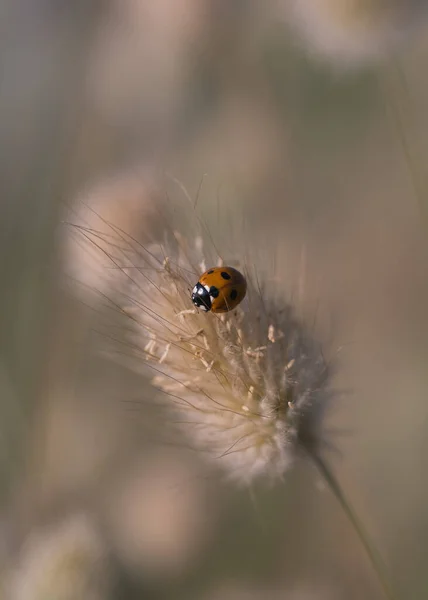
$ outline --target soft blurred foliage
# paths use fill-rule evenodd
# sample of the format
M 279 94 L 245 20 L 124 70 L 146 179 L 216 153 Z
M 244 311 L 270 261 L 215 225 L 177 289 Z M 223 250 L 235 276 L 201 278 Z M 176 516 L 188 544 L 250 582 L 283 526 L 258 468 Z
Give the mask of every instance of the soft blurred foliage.
M 427 31 L 424 27 L 424 2 L 365 0 L 340 3 L 331 1 L 303 2 L 232 2 L 225 0 L 1 0 L 0 5 L 1 256 L 0 447 L 1 508 L 0 527 L 1 587 L 5 600 L 221 598 L 228 599 L 382 599 L 381 590 L 359 543 L 333 497 L 309 464 L 302 463 L 273 489 L 237 490 L 206 470 L 197 455 L 171 446 L 156 416 L 147 407 L 151 389 L 122 362 L 105 355 L 96 315 L 71 293 L 75 283 L 64 274 L 66 223 L 89 197 L 98 211 L 125 229 L 151 230 L 149 192 L 142 178 L 153 166 L 173 174 L 198 201 L 210 229 L 220 237 L 226 221 L 241 219 L 248 232 L 246 244 L 260 249 L 258 270 L 266 259 L 275 261 L 285 293 L 299 300 L 298 308 L 333 351 L 338 348 L 337 387 L 343 391 L 332 414 L 332 439 L 340 453 L 331 457 L 334 469 L 389 564 L 401 597 L 425 599 L 428 592 L 426 557 L 428 550 L 427 413 L 428 197 L 425 163 L 428 157 Z M 323 11 L 323 32 L 309 33 Z M 170 194 L 182 195 L 179 185 L 173 185 Z M 91 285 L 90 277 L 80 272 L 80 279 Z

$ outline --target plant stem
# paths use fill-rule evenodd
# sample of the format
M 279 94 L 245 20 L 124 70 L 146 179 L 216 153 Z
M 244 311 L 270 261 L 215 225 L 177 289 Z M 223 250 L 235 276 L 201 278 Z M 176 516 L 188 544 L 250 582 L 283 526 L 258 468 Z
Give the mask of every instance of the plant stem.
M 366 552 L 378 577 L 385 595 L 388 600 L 398 600 L 394 592 L 392 587 L 388 570 L 380 554 L 376 548 L 360 519 L 345 495 L 335 476 L 322 458 L 314 452 L 307 449 L 311 458 L 327 483 L 335 496 L 352 525 Z
M 426 182 L 422 175 L 423 170 L 416 160 L 410 144 L 408 132 L 405 125 L 403 102 L 409 99 L 409 95 L 404 75 L 401 66 L 397 60 L 392 60 L 381 81 L 381 87 L 388 112 L 394 129 L 401 147 L 409 178 L 417 203 L 419 212 L 422 219 L 426 224 L 428 218 L 428 214 L 425 200 L 426 196 Z

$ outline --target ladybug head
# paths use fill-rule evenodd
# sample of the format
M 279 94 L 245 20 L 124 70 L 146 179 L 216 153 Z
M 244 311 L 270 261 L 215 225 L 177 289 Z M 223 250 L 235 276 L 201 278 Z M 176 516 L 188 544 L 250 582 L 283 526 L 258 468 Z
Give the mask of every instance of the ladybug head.
M 204 286 L 199 282 L 193 287 L 192 294 L 191 298 L 194 305 L 200 308 L 206 312 L 210 311 L 212 307 L 212 304 L 210 295 L 209 288 Z

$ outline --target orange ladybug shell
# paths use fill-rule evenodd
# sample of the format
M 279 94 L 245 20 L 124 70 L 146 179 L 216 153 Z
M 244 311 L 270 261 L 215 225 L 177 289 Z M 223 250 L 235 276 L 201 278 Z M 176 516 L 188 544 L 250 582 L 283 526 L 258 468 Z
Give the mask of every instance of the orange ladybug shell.
M 247 288 L 247 284 L 244 276 L 237 270 L 232 267 L 225 266 L 223 267 L 214 267 L 208 270 L 200 276 L 199 280 L 193 290 L 192 299 L 195 305 L 206 311 L 210 311 L 216 313 L 223 313 L 234 309 L 245 297 Z

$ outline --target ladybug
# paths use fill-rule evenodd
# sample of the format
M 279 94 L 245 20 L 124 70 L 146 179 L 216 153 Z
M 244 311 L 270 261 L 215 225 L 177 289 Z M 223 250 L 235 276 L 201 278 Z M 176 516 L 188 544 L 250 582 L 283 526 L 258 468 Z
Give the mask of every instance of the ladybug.
M 243 275 L 237 270 L 231 267 L 226 266 L 224 267 L 213 267 L 202 274 L 193 289 L 191 298 L 194 305 L 206 312 L 222 313 L 227 312 L 233 309 L 242 301 L 246 294 L 247 284 Z

